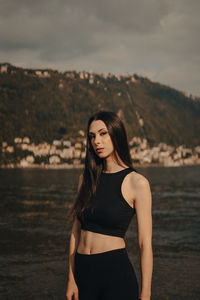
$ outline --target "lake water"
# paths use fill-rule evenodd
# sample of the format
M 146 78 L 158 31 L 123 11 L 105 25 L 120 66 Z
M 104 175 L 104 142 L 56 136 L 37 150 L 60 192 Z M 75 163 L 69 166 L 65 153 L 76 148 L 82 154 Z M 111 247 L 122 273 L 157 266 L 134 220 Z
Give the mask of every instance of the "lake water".
M 5 169 L 0 169 L 0 231 L 1 235 L 0 246 L 0 299 L 60 299 L 65 299 L 67 272 L 69 238 L 71 230 L 71 225 L 67 224 L 66 219 L 67 212 L 74 199 L 76 193 L 78 177 L 82 170 Z M 166 168 L 162 167 L 136 168 L 149 180 L 152 192 L 154 267 L 152 285 L 152 300 L 172 299 L 177 300 L 195 300 L 200 299 L 200 270 L 199 266 L 200 254 L 200 166 L 187 166 L 175 168 L 171 167 Z M 140 283 L 140 254 L 137 239 L 137 230 L 136 217 L 134 216 L 125 237 L 126 246 L 130 259 L 134 266 L 139 281 Z

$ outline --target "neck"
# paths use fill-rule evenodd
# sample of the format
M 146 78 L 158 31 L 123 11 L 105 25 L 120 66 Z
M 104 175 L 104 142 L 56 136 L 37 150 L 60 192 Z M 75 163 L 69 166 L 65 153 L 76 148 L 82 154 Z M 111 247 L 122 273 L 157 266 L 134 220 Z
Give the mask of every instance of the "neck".
M 108 157 L 104 160 L 104 171 L 109 172 L 116 172 L 127 167 L 121 160 L 122 159 L 119 159 L 120 163 L 120 164 L 114 159 L 115 158 L 110 156 Z

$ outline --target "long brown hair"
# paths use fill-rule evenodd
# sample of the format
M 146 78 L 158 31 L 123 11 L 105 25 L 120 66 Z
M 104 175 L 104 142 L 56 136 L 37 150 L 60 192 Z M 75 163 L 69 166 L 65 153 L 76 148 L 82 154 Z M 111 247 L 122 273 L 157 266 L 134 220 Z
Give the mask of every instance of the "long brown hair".
M 89 208 L 93 209 L 93 198 L 96 193 L 96 189 L 99 179 L 101 173 L 105 168 L 105 163 L 104 159 L 99 158 L 95 152 L 91 143 L 89 133 L 89 128 L 91 123 L 95 120 L 100 120 L 104 122 L 107 127 L 110 136 L 113 143 L 114 150 L 114 157 L 119 165 L 121 164 L 116 154 L 116 151 L 119 156 L 122 162 L 137 172 L 132 165 L 129 149 L 126 131 L 123 123 L 116 113 L 109 111 L 99 111 L 89 118 L 87 127 L 86 144 L 86 154 L 83 175 L 83 179 L 80 187 L 69 215 L 73 220 L 76 216 L 82 219 L 84 218 L 84 213 L 85 209 Z

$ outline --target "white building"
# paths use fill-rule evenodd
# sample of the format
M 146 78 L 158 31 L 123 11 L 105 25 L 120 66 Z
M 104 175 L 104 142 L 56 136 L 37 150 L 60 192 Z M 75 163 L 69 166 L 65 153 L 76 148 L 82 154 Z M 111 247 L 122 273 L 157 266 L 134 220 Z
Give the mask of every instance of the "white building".
M 28 137 L 24 137 L 23 139 L 23 143 L 30 144 L 30 138 Z
M 76 158 L 80 158 L 81 154 L 81 150 L 75 149 L 73 153 L 73 157 Z
M 7 152 L 10 153 L 14 153 L 14 147 L 12 146 L 8 146 L 6 149 Z
M 71 141 L 69 140 L 65 140 L 67 141 L 63 141 L 63 146 L 68 147 L 72 146 L 71 145 Z
M 63 143 L 59 140 L 54 140 L 53 143 L 53 145 L 57 146 L 61 146 L 62 144 Z
M 85 132 L 83 130 L 79 130 L 78 133 L 79 135 L 84 136 L 85 136 Z
M 60 157 L 59 157 L 55 155 L 51 156 L 49 158 L 49 162 L 52 166 L 52 163 L 54 165 L 55 164 L 59 164 L 60 162 Z
M 14 140 L 14 142 L 15 144 L 22 143 L 22 138 L 18 137 L 17 136 Z
M 30 155 L 29 154 L 26 158 L 26 160 L 29 164 L 33 164 L 35 161 L 35 160 L 34 156 Z
M 8 65 L 6 63 L 5 65 L 1 65 L 1 73 L 5 72 L 6 73 L 7 73 Z
M 81 143 L 77 143 L 79 142 L 75 143 L 74 147 L 76 148 L 74 149 L 80 149 L 82 147 Z

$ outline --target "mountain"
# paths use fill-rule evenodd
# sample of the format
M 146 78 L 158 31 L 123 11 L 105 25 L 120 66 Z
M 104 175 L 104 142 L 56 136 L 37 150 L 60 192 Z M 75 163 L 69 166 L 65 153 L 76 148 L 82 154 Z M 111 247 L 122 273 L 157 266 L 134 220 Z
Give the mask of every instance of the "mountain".
M 61 72 L 49 69 L 25 69 L 14 66 L 8 63 L 2 63 L 0 66 L 0 142 L 5 141 L 12 143 L 14 138 L 28 136 L 36 143 L 44 141 L 51 142 L 55 139 L 61 139 L 70 136 L 75 136 L 80 129 L 86 130 L 88 118 L 95 112 L 101 109 L 117 112 L 124 122 L 126 127 L 129 140 L 134 136 L 146 137 L 150 145 L 162 142 L 176 146 L 182 144 L 189 146 L 195 146 L 200 144 L 200 136 L 199 132 L 200 124 L 200 99 L 185 94 L 167 86 L 152 81 L 145 77 L 138 76 L 137 74 L 118 75 L 110 74 L 101 74 L 71 71 Z

